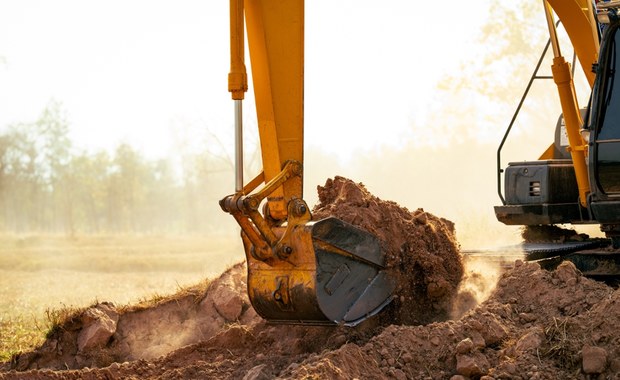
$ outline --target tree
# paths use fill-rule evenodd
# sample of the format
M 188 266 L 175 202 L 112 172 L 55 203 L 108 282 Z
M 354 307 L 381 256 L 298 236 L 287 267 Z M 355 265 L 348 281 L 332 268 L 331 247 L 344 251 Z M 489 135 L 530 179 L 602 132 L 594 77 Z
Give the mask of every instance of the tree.
M 88 233 L 98 233 L 104 230 L 106 226 L 106 207 L 107 189 L 109 182 L 109 171 L 111 164 L 111 160 L 106 152 L 97 152 L 93 154 L 82 152 L 81 154 L 73 155 L 69 164 L 68 169 L 69 174 L 66 178 L 66 185 L 72 189 L 72 203 L 70 219 L 72 223 L 72 227 L 71 232 L 75 233 L 77 229 Z
M 491 2 L 488 20 L 482 29 L 477 43 L 471 48 L 477 50 L 471 54 L 473 58 L 463 61 L 454 74 L 447 75 L 437 86 L 435 117 L 427 124 L 439 127 L 436 136 L 440 136 L 438 143 L 445 145 L 451 142 L 457 143 L 472 140 L 484 142 L 499 142 L 506 126 L 528 82 L 548 38 L 547 28 L 542 3 L 518 2 Z M 535 91 L 541 91 L 530 98 L 538 100 L 528 103 L 527 111 L 522 115 L 523 132 L 539 133 L 540 129 L 533 130 L 537 126 L 556 123 L 549 118 L 549 101 L 553 101 L 554 89 L 550 80 L 546 85 L 536 85 Z M 543 65 L 541 74 L 550 74 L 550 55 Z M 554 113 L 552 119 L 556 119 L 558 114 Z
M 51 213 L 48 230 L 54 230 L 63 229 L 66 233 L 73 234 L 75 227 L 72 219 L 73 211 L 74 188 L 69 185 L 70 173 L 68 169 L 71 158 L 71 151 L 72 145 L 68 136 L 69 130 L 69 124 L 59 102 L 52 100 L 46 107 L 34 125 L 33 131 L 37 134 L 33 139 L 37 148 L 39 156 L 42 160 L 37 163 L 45 185 L 52 191 L 48 198 L 50 203 L 49 208 Z

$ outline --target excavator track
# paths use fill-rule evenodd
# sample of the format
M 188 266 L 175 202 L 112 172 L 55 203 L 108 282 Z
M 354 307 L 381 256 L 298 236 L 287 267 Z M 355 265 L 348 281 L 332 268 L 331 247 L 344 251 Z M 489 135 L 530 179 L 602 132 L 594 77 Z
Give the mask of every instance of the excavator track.
M 523 251 L 525 252 L 526 260 L 531 261 L 546 259 L 558 256 L 560 257 L 577 252 L 590 249 L 600 248 L 608 244 L 604 241 L 598 240 L 593 240 L 589 241 L 573 242 L 551 243 L 523 243 Z
M 620 251 L 611 247 L 607 239 L 593 239 L 580 242 L 544 243 L 523 243 L 518 245 L 498 248 L 491 250 L 463 250 L 462 252 L 465 260 L 477 260 L 498 265 L 503 268 L 509 268 L 513 266 L 515 260 L 521 260 L 538 263 L 543 269 L 552 270 L 564 261 L 571 261 L 585 276 L 605 281 L 620 282 Z
M 542 268 L 553 270 L 563 261 L 570 261 L 587 277 L 599 279 L 606 281 L 608 280 L 616 282 L 620 279 L 620 255 L 618 250 L 613 250 L 607 247 L 603 247 L 595 245 L 589 249 L 585 249 L 571 252 L 565 252 L 558 254 L 551 254 L 547 257 L 535 261 L 539 263 Z

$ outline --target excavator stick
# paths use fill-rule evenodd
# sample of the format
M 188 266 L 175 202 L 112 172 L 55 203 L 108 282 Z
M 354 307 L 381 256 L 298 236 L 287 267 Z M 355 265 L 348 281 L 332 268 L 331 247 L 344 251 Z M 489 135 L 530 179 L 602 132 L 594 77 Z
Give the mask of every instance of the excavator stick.
M 248 268 L 248 294 L 253 306 L 259 315 L 272 323 L 303 324 L 342 324 L 354 326 L 378 312 L 391 301 L 394 288 L 385 271 L 385 260 L 378 239 L 372 235 L 354 226 L 335 218 L 327 218 L 322 220 L 297 226 L 290 236 L 291 255 L 285 260 L 262 261 L 255 258 L 252 254 L 253 247 L 248 239 L 244 239 Z M 275 233 L 283 234 L 285 229 L 281 228 Z
M 377 313 L 391 301 L 394 288 L 386 273 L 385 258 L 378 239 L 370 234 L 335 218 L 313 221 L 307 205 L 303 200 L 303 130 L 304 0 L 267 1 L 263 0 L 230 0 L 231 36 L 231 68 L 228 78 L 228 88 L 235 103 L 235 193 L 220 201 L 221 208 L 232 215 L 241 227 L 248 268 L 248 294 L 254 308 L 266 320 L 277 323 L 341 324 L 354 325 Z M 248 77 L 245 66 L 244 29 L 246 25 L 263 165 L 263 172 L 245 186 L 243 180 L 242 101 L 248 88 Z M 264 201 L 264 208 L 259 212 L 259 207 Z

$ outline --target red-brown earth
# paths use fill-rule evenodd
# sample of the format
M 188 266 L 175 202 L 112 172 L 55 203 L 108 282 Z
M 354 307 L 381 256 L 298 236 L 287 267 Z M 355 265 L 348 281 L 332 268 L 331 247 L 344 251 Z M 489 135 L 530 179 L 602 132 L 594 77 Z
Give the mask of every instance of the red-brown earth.
M 452 223 L 419 209 L 413 212 L 371 195 L 362 185 L 337 176 L 318 189 L 320 201 L 313 211 L 314 218 L 334 216 L 365 229 L 378 237 L 387 256 L 388 271 L 398 282 L 395 301 L 384 312 L 354 328 L 345 327 L 268 325 L 252 310 L 246 294 L 246 276 L 244 263 L 234 266 L 217 278 L 151 304 L 120 308 L 108 303 L 101 303 L 76 313 L 50 333 L 44 344 L 32 351 L 19 354 L 0 366 L 0 379 L 239 379 L 254 380 L 278 378 L 287 379 L 595 379 L 620 378 L 620 292 L 602 283 L 583 277 L 571 263 L 564 263 L 552 272 L 541 269 L 537 264 L 518 261 L 504 270 L 489 297 L 476 306 L 473 293 L 463 284 L 470 279 L 480 286 L 484 273 L 471 273 L 459 250 Z

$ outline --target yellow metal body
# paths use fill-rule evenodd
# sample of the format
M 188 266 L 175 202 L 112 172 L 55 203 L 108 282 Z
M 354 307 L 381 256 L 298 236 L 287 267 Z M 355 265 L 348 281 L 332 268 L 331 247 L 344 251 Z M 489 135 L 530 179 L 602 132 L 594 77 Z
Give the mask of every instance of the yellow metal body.
M 591 7 L 590 0 L 546 0 L 546 2 L 553 10 L 561 21 L 563 26 L 566 30 L 584 73 L 591 87 L 593 86 L 595 75 L 591 70 L 592 64 L 596 62 L 598 58 L 599 45 L 595 22 L 591 15 L 592 11 Z
M 293 160 L 303 164 L 303 125 L 304 49 L 304 0 L 246 0 L 245 4 L 249 51 L 250 55 L 254 90 L 265 180 L 268 182 L 279 174 L 287 161 Z M 282 188 L 275 191 L 268 198 L 268 206 L 270 217 L 279 220 L 287 219 L 287 201 L 294 197 L 303 198 L 302 176 L 296 176 L 282 184 Z
M 228 90 L 231 92 L 233 100 L 242 100 L 248 88 L 247 74 L 245 66 L 244 31 L 244 13 L 243 0 L 230 0 L 230 38 L 231 68 L 228 79 Z
M 266 184 L 280 174 L 287 161 L 295 161 L 303 164 L 303 115 L 304 67 L 304 0 L 230 0 L 231 32 L 231 71 L 228 78 L 228 87 L 234 100 L 244 99 L 244 93 L 248 88 L 244 59 L 244 26 L 247 26 L 248 49 L 251 61 L 253 90 L 254 90 L 263 167 L 263 180 Z M 300 175 L 289 179 L 271 193 L 268 197 L 269 217 L 278 220 L 285 220 L 287 215 L 287 202 L 293 198 L 303 198 L 303 181 Z
M 263 172 L 234 194 L 221 201 L 222 208 L 233 215 L 241 227 L 248 266 L 248 290 L 257 312 L 267 319 L 290 319 L 295 317 L 316 320 L 322 319 L 310 293 L 315 289 L 316 262 L 309 231 L 303 226 L 312 219 L 307 206 L 302 200 L 303 138 L 304 0 L 230 0 L 231 68 L 228 78 L 228 88 L 234 100 L 242 100 L 248 88 L 244 41 L 246 28 L 254 91 L 263 168 Z M 292 308 L 300 308 L 304 309 L 290 317 Z M 262 213 L 258 209 L 265 199 L 267 204 Z M 304 293 L 290 296 L 293 290 Z M 287 221 L 286 227 L 278 226 Z
M 552 75 L 557 87 L 569 142 L 569 150 L 572 159 L 579 191 L 580 202 L 583 207 L 587 207 L 587 196 L 590 191 L 589 180 L 586 159 L 587 146 L 580 133 L 583 122 L 581 118 L 570 65 L 566 62 L 560 50 L 553 19 L 553 11 L 557 14 L 566 30 L 582 67 L 589 84 L 593 86 L 595 76 L 591 69 L 593 64 L 597 62 L 599 45 L 595 22 L 592 15 L 591 0 L 542 0 L 545 8 L 554 56 L 552 67 Z M 551 158 L 549 149 L 541 155 L 541 159 Z
M 308 206 L 303 200 L 303 107 L 304 73 L 304 0 L 230 0 L 231 46 L 231 68 L 228 78 L 228 88 L 235 102 L 236 158 L 241 146 L 241 102 L 248 87 L 244 58 L 244 32 L 246 28 L 261 147 L 263 172 L 244 185 L 243 174 L 237 166 L 236 192 L 220 201 L 223 210 L 232 214 L 241 227 L 248 268 L 248 291 L 251 302 L 258 314 L 271 322 L 327 324 L 341 323 L 354 325 L 379 311 L 392 300 L 393 285 L 385 270 L 385 256 L 376 237 L 333 217 L 313 222 Z
M 311 229 L 307 224 L 311 217 L 308 211 L 294 217 L 295 211 L 291 210 L 287 228 L 281 227 L 274 228 L 274 233 L 279 240 L 280 244 L 290 248 L 290 253 L 283 259 L 276 257 L 266 258 L 258 258 L 252 253 L 255 246 L 249 239 L 244 239 L 244 245 L 248 270 L 248 294 L 255 310 L 264 318 L 273 322 L 283 322 L 290 323 L 306 321 L 311 321 L 315 323 L 325 323 L 334 322 L 326 320 L 317 301 L 316 292 L 318 287 L 316 277 L 318 269 L 311 234 Z

